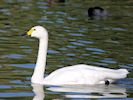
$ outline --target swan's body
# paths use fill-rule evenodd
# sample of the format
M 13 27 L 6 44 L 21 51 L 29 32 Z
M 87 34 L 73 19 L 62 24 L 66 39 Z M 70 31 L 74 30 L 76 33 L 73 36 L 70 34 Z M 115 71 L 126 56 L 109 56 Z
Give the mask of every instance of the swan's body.
M 53 72 L 48 76 L 44 79 L 43 83 L 46 84 L 52 84 L 56 85 L 69 84 L 73 85 L 74 84 L 91 84 L 89 85 L 98 84 L 105 84 L 106 79 L 107 80 L 112 83 L 113 81 L 117 79 L 124 78 L 126 77 L 126 73 L 125 75 L 126 70 L 123 69 L 119 70 L 114 70 L 103 68 L 96 67 L 82 64 L 78 64 L 80 65 L 76 65 L 62 68 L 57 70 Z
M 127 76 L 128 72 L 126 69 L 121 69 L 115 70 L 106 68 L 102 68 L 88 65 L 81 64 L 72 66 L 68 66 L 68 67 L 61 68 L 51 73 L 51 74 L 44 78 L 44 74 L 45 70 L 46 62 L 47 49 L 48 43 L 48 33 L 46 29 L 41 26 L 36 26 L 32 28 L 31 27 L 31 31 L 30 29 L 27 34 L 32 36 L 33 37 L 39 38 L 39 49 L 37 61 L 34 71 L 34 72 L 31 79 L 32 83 L 35 83 L 49 85 L 72 85 L 87 84 L 91 85 L 98 84 L 105 84 L 105 80 L 106 82 L 107 80 L 111 83 L 116 80 L 119 79 L 125 78 Z

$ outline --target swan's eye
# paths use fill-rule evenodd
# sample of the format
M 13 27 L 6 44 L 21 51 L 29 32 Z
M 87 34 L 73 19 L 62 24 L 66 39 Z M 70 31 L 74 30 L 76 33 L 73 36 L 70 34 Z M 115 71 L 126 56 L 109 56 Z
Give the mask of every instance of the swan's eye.
M 36 29 L 32 29 L 35 31 L 36 31 Z

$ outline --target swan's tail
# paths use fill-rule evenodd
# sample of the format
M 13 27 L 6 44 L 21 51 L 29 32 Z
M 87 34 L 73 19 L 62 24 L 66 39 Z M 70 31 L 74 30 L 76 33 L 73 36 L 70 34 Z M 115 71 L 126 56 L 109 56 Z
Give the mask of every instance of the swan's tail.
M 113 80 L 118 79 L 126 78 L 128 73 L 129 73 L 127 69 L 117 69 L 119 70 L 115 70 L 117 71 L 115 72 L 108 76 L 110 77 L 107 78 L 111 79 L 115 79 Z
M 127 69 L 118 69 L 119 72 L 123 74 L 127 74 L 126 75 L 129 73 Z

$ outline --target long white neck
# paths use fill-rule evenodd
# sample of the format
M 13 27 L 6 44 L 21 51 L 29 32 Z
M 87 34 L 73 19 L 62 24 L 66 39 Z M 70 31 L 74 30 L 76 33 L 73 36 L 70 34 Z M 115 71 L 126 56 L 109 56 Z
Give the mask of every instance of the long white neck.
M 39 83 L 43 81 L 44 79 L 44 75 L 46 64 L 47 49 L 48 43 L 48 36 L 47 36 L 44 38 L 39 39 L 39 48 L 37 60 L 33 75 L 32 76 L 31 81 L 34 83 Z

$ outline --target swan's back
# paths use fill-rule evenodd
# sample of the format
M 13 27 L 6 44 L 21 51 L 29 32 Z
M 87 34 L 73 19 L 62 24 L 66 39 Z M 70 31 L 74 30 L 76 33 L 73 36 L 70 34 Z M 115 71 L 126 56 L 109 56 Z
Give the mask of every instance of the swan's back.
M 92 66 L 81 64 L 77 65 L 76 65 L 62 68 L 57 70 L 53 72 L 47 77 L 44 80 L 44 84 L 50 84 L 55 85 L 68 84 L 72 85 L 73 84 L 104 84 L 107 79 L 108 81 L 112 82 L 117 79 L 125 78 L 127 76 L 128 72 L 126 69 L 120 69 L 116 70 L 104 68 Z

